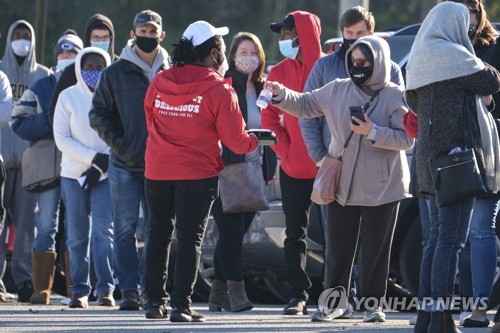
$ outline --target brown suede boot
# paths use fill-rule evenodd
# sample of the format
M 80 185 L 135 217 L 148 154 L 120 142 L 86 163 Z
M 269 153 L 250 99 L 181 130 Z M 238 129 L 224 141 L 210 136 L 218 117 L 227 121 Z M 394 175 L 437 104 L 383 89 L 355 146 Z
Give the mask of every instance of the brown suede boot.
M 34 292 L 30 298 L 30 302 L 33 304 L 50 304 L 50 296 L 54 278 L 55 264 L 57 254 L 54 252 L 34 252 L 32 255 L 32 279 L 34 288 Z
M 250 310 L 253 308 L 253 304 L 248 300 L 245 288 L 244 281 L 232 281 L 228 280 L 227 283 L 229 293 L 229 297 L 231 309 L 232 312 L 240 312 Z
M 70 287 L 72 283 L 72 277 L 71 279 L 70 269 L 69 254 L 66 250 L 64 253 L 65 272 L 66 286 L 67 293 L 67 297 L 70 298 L 72 297 L 72 294 L 70 290 Z
M 227 311 L 231 311 L 227 283 L 221 280 L 215 279 L 212 282 L 212 284 L 208 301 L 209 311 L 215 312 L 223 310 Z

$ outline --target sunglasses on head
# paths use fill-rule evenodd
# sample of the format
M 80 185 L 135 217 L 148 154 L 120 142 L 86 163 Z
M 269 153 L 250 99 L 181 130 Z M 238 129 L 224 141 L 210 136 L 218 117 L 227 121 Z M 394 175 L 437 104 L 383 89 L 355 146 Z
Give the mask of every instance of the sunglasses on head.
M 365 65 L 366 64 L 370 62 L 367 59 L 361 58 L 356 59 L 352 57 L 351 58 L 351 62 L 355 65 L 359 67 L 364 67 Z

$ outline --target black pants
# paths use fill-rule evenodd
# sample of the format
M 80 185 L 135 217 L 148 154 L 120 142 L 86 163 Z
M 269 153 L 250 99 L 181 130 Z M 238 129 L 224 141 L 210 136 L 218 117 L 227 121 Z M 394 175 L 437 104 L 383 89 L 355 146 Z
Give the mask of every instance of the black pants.
M 373 297 L 380 298 L 385 297 L 386 292 L 391 248 L 395 224 L 399 205 L 399 201 L 373 207 L 361 206 L 342 206 L 335 201 L 328 205 L 328 219 L 326 241 L 325 277 L 324 288 L 342 287 L 349 291 L 351 273 L 356 249 L 359 239 L 362 254 L 359 258 L 358 266 L 359 285 L 357 289 L 358 297 Z
M 243 281 L 242 266 L 242 247 L 244 234 L 248 231 L 252 221 L 257 212 L 235 213 L 223 213 L 220 197 L 214 203 L 211 211 L 216 223 L 218 230 L 218 240 L 215 248 L 214 257 L 214 278 L 220 280 Z
M 167 297 L 166 286 L 168 267 L 168 257 L 175 224 L 177 244 L 174 274 L 174 282 L 171 297 L 171 306 L 187 308 L 191 305 L 191 297 L 196 280 L 200 259 L 201 245 L 211 206 L 218 194 L 218 177 L 199 180 L 165 181 L 145 180 L 145 196 L 148 208 L 150 225 L 148 243 L 146 251 L 146 261 L 145 288 L 151 302 L 164 302 Z
M 291 297 L 303 300 L 308 300 L 307 290 L 311 287 L 311 282 L 305 270 L 306 265 L 307 249 L 306 241 L 308 222 L 308 212 L 311 205 L 310 195 L 311 195 L 314 179 L 299 179 L 288 176 L 280 167 L 280 183 L 283 209 L 286 221 L 286 237 L 284 246 L 287 271 L 288 282 L 291 288 Z

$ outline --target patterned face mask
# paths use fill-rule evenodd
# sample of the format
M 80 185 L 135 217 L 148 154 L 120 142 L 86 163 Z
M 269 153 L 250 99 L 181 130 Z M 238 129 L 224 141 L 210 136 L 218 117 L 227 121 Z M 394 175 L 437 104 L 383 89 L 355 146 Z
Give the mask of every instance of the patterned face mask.
M 236 56 L 235 59 L 235 67 L 238 71 L 246 74 L 250 74 L 252 73 L 258 68 L 259 64 L 259 60 L 258 56 L 254 55 L 250 55 L 248 56 Z
M 100 75 L 101 72 L 98 70 L 81 70 L 81 74 L 84 81 L 91 90 L 95 89 L 96 86 L 98 82 Z

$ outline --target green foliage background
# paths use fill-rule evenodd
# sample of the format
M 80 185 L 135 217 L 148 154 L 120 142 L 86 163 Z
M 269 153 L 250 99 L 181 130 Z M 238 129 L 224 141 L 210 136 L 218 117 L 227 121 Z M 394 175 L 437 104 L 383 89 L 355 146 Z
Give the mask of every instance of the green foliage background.
M 48 0 L 46 39 L 43 63 L 49 66 L 54 64 L 53 49 L 57 40 L 65 29 L 73 28 L 83 37 L 85 23 L 90 16 L 96 13 L 101 13 L 111 18 L 114 24 L 116 36 L 115 49 L 118 54 L 129 37 L 133 19 L 136 13 L 144 9 L 151 9 L 162 15 L 166 39 L 161 44 L 170 52 L 172 48 L 171 44 L 177 41 L 188 24 L 194 21 L 203 19 L 217 26 L 227 25 L 230 29 L 230 35 L 226 39 L 226 44 L 230 43 L 231 36 L 238 31 L 249 31 L 255 33 L 261 40 L 266 52 L 268 60 L 280 60 L 277 45 L 278 36 L 269 30 L 269 23 L 282 19 L 288 12 L 296 10 L 306 10 L 319 16 L 322 23 L 322 42 L 338 35 L 338 1 L 332 0 L 170 0 L 165 0 Z M 421 7 L 424 0 L 370 0 L 370 9 L 376 18 L 376 30 L 394 26 L 404 25 L 421 22 Z M 12 22 L 18 19 L 26 19 L 35 27 L 37 12 L 37 0 L 0 0 L 0 32 L 3 36 L 0 40 L 0 54 L 3 55 L 5 47 L 5 37 Z M 500 23 L 500 0 L 486 0 L 486 8 L 491 20 Z

